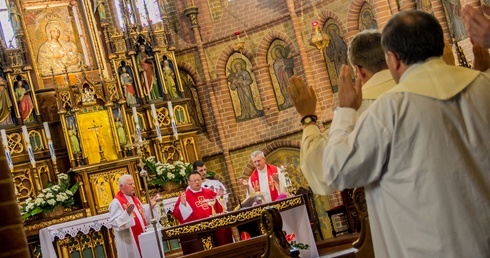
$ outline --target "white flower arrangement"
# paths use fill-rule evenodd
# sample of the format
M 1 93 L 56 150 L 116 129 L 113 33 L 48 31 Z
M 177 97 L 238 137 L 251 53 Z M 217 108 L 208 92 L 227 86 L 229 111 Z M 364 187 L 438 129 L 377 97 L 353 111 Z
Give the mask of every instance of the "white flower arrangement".
M 37 196 L 35 199 L 30 198 L 26 199 L 25 203 L 21 209 L 22 219 L 25 219 L 40 213 L 43 212 L 52 212 L 56 207 L 61 205 L 66 208 L 71 207 L 75 201 L 73 197 L 77 190 L 79 185 L 77 181 L 69 190 L 69 179 L 68 175 L 64 173 L 60 173 L 58 176 L 59 184 L 54 184 L 48 181 L 48 187 L 43 189 Z
M 151 179 L 150 181 L 153 185 L 158 186 L 164 185 L 169 182 L 176 182 L 182 184 L 187 181 L 187 177 L 192 171 L 192 165 L 189 163 L 185 163 L 181 161 L 175 161 L 174 164 L 164 163 L 158 162 L 154 156 L 150 156 L 142 161 L 145 163 L 147 169 L 151 175 Z

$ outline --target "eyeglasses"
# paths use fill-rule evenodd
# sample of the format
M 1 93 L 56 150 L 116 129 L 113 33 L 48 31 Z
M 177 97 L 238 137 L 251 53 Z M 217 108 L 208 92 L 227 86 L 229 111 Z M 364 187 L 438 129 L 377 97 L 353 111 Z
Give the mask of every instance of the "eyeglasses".
M 194 183 L 202 182 L 202 180 L 198 179 L 194 180 L 189 180 L 189 182 Z

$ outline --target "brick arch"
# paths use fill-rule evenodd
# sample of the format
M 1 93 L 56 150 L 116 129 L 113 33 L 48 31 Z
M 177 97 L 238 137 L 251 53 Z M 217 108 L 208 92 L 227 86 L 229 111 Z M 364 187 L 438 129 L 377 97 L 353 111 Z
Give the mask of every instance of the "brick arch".
M 264 36 L 258 45 L 257 49 L 258 49 L 256 57 L 257 59 L 257 63 L 261 64 L 265 64 L 266 62 L 267 51 L 268 51 L 270 45 L 274 40 L 278 39 L 283 41 L 290 47 L 292 56 L 297 54 L 297 53 L 294 43 L 287 35 L 281 32 L 277 31 L 270 31 L 269 33 Z
M 192 78 L 196 83 L 196 86 L 201 84 L 203 83 L 199 76 L 198 72 L 194 67 L 189 64 L 185 62 L 179 61 L 177 64 L 178 69 L 181 69 L 187 72 Z
M 366 2 L 371 5 L 373 9 L 375 18 L 377 22 L 379 28 L 383 28 L 384 26 L 392 15 L 392 11 L 387 3 L 383 1 L 367 0 L 369 1 L 363 0 L 353 0 L 349 8 L 347 22 L 347 27 L 348 33 L 347 37 L 350 38 L 356 34 L 360 31 L 359 26 L 359 21 L 358 19 L 360 11 L 362 7 Z
M 295 148 L 300 149 L 301 142 L 300 141 L 292 140 L 279 140 L 271 143 L 267 145 L 261 150 L 265 153 L 264 154 L 266 157 L 274 151 L 280 148 L 285 147 Z M 251 160 L 249 160 L 249 161 L 244 168 L 241 176 L 239 177 L 244 177 L 248 178 L 255 169 L 255 168 Z
M 218 60 L 216 64 L 216 73 L 218 77 L 218 78 L 223 77 L 225 77 L 226 65 L 228 59 L 233 53 L 238 52 L 239 52 L 234 50 L 232 45 L 230 43 L 230 45 L 224 48 L 220 54 L 218 58 Z M 252 52 L 245 48 L 239 53 L 243 55 L 251 62 L 252 66 L 252 70 L 253 72 L 253 68 L 257 66 L 256 60 Z
M 416 9 L 416 4 L 415 0 L 404 0 L 401 2 L 400 11 L 406 10 L 409 10 Z
M 334 20 L 339 25 L 339 29 L 342 31 L 342 35 L 340 36 L 344 37 L 344 34 L 349 30 L 346 30 L 346 27 L 343 21 L 333 12 L 329 10 L 323 10 L 318 16 L 318 21 L 320 25 L 321 23 L 322 28 L 327 20 L 330 18 Z

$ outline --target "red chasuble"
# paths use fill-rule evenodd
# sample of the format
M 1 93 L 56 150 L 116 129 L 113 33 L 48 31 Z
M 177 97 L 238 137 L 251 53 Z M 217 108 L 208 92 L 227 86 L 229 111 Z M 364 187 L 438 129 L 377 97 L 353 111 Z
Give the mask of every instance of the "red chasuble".
M 185 193 L 188 206 L 189 204 L 193 211 L 189 217 L 185 221 L 183 218 L 179 206 L 181 201 L 180 196 L 175 205 L 175 208 L 173 212 L 173 215 L 181 224 L 184 223 L 196 220 L 206 218 L 212 215 L 212 209 L 210 205 L 205 201 L 207 200 L 216 198 L 216 193 L 210 189 L 201 188 L 201 191 L 195 193 L 188 188 Z M 216 213 L 220 213 L 224 211 L 220 203 L 217 200 L 213 206 Z
M 131 214 L 135 222 L 135 224 L 131 229 L 135 241 L 138 247 L 138 249 L 141 253 L 138 236 L 142 233 L 143 233 L 146 226 L 148 225 L 146 221 L 143 206 L 139 199 L 134 196 L 131 196 L 132 199 L 135 206 L 134 210 L 133 210 L 132 214 Z M 124 211 L 125 210 L 130 204 L 123 193 L 120 190 L 116 195 L 115 197 L 119 202 Z M 139 212 L 143 221 L 141 221 L 140 221 L 135 213 L 135 212 Z
M 277 199 L 278 195 L 278 187 L 272 176 L 273 174 L 278 173 L 278 171 L 277 167 L 269 164 L 266 164 L 267 169 L 267 173 L 269 189 L 271 200 L 274 201 Z M 250 176 L 250 180 L 252 185 L 252 187 L 255 191 L 259 191 L 258 188 L 260 188 L 259 177 L 259 173 L 257 169 L 255 169 Z
M 181 224 L 197 220 L 206 218 L 212 215 L 212 207 L 205 201 L 207 200 L 216 198 L 216 193 L 210 189 L 202 188 L 200 192 L 195 193 L 188 188 L 185 193 L 187 204 L 193 209 L 191 214 L 185 221 L 183 218 L 179 206 L 181 202 L 180 196 L 174 207 L 173 215 Z M 225 228 L 214 231 L 216 247 L 217 246 L 234 242 L 230 228 Z M 181 237 L 181 244 L 184 255 L 189 254 L 196 250 L 192 246 L 198 245 L 202 245 L 196 236 L 188 236 L 184 237 Z M 220 213 L 223 212 L 223 208 L 218 200 L 213 206 L 216 213 Z

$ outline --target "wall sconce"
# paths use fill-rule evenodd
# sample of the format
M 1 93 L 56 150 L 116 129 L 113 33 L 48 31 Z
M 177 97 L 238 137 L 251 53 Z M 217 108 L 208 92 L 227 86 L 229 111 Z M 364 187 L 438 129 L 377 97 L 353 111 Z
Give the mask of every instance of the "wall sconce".
M 315 21 L 311 23 L 314 31 L 310 40 L 310 45 L 315 47 L 322 52 L 323 52 L 323 49 L 328 46 L 329 42 L 329 37 L 323 33 L 324 32 L 320 30 L 318 21 Z
M 244 50 L 245 41 L 241 40 L 239 34 L 240 36 L 240 32 L 238 31 L 237 31 L 233 34 L 235 34 L 237 38 L 237 42 L 234 43 L 233 48 L 234 50 L 239 52 L 242 53 L 243 48 Z

